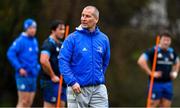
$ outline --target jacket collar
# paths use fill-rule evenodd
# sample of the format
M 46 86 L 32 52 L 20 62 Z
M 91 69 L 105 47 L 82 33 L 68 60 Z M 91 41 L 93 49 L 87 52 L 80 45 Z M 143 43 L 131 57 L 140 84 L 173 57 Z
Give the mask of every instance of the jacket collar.
M 26 32 L 22 32 L 21 35 L 27 37 L 28 37 L 28 34 Z
M 21 36 L 25 37 L 29 39 L 32 39 L 36 36 L 27 36 L 29 35 L 25 32 L 23 32 L 22 31 Z
M 96 26 L 95 30 L 92 32 L 91 33 L 88 29 L 84 28 L 80 25 L 81 26 L 76 27 L 76 31 L 77 31 L 88 34 L 96 34 L 100 32 L 99 28 Z

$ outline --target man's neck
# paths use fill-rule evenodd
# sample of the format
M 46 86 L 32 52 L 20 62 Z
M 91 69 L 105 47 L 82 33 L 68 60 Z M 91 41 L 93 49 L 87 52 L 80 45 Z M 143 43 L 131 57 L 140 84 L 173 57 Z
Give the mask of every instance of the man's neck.
M 162 45 L 161 45 L 158 46 L 164 51 L 167 51 L 169 49 L 167 48 L 162 47 Z
M 22 32 L 23 36 L 30 38 L 33 38 L 34 36 L 29 35 L 27 32 Z
M 94 32 L 96 27 L 94 27 L 92 28 L 87 29 L 91 32 Z
M 60 43 L 60 40 L 56 38 L 57 37 L 53 34 L 51 34 L 50 37 L 54 39 L 56 43 Z
M 96 26 L 89 28 L 83 27 L 81 24 L 80 26 L 84 29 L 86 29 L 90 32 L 94 32 L 96 28 Z

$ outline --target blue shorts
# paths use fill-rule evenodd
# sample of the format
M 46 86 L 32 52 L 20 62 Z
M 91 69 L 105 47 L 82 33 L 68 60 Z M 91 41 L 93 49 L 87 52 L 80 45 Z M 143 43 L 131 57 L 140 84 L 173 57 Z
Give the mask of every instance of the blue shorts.
M 57 101 L 58 91 L 59 87 L 59 83 L 54 83 L 50 80 L 40 80 L 41 90 L 42 88 L 43 93 L 43 97 L 44 101 L 51 103 L 56 103 Z M 67 87 L 62 87 L 61 94 L 61 100 L 65 101 L 66 102 L 67 101 L 66 90 Z
M 163 98 L 167 99 L 171 101 L 173 96 L 173 83 L 171 82 L 154 82 L 153 88 L 152 91 L 152 95 L 151 99 L 154 100 L 158 100 L 162 98 Z
M 35 92 L 36 90 L 37 84 L 36 86 L 37 81 L 36 83 L 37 79 L 38 78 L 32 78 L 26 77 L 16 76 L 16 83 L 17 89 L 18 91 L 29 92 Z

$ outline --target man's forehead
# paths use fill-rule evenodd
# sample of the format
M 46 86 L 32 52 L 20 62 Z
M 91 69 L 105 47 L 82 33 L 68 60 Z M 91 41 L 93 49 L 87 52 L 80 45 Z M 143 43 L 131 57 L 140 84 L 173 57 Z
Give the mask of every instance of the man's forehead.
M 166 39 L 172 39 L 168 36 L 165 35 L 161 36 L 161 38 Z
M 64 24 L 60 24 L 59 23 L 58 28 L 65 28 L 65 25 Z
M 85 13 L 91 13 L 91 15 L 94 11 L 94 8 L 84 8 L 82 12 L 83 13 L 87 12 Z

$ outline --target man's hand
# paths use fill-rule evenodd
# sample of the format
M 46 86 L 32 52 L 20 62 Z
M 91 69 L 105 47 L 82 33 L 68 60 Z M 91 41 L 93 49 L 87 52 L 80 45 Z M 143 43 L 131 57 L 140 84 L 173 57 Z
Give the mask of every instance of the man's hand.
M 170 76 L 172 80 L 176 79 L 178 75 L 178 72 L 174 71 L 170 73 Z
M 72 88 L 74 92 L 75 93 L 80 94 L 81 93 L 81 89 L 79 84 L 77 83 L 75 83 L 72 87 Z
M 155 71 L 154 74 L 154 78 L 160 78 L 162 76 L 162 72 L 160 71 Z
M 51 77 L 52 82 L 56 83 L 59 82 L 59 77 L 55 75 Z
M 25 71 L 22 67 L 19 71 L 20 75 L 23 76 L 27 76 L 27 74 L 26 69 Z

